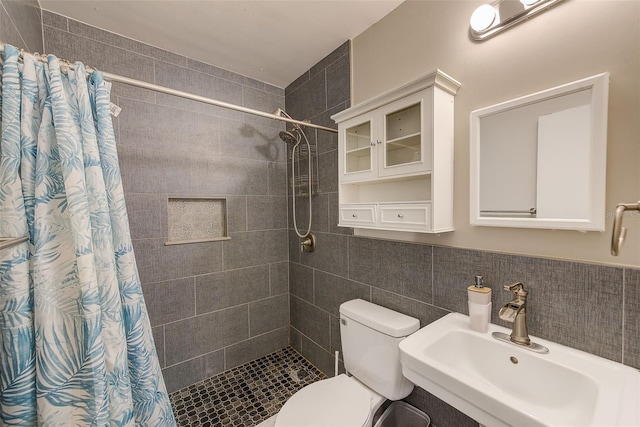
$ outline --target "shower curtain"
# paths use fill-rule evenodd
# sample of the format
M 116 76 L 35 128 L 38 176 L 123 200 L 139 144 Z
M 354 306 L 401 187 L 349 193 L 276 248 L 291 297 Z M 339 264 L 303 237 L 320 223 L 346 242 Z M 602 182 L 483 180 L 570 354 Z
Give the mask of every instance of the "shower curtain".
M 0 424 L 11 426 L 133 426 L 176 426 L 155 349 L 132 248 L 110 112 L 110 85 L 95 71 L 87 81 L 85 69 L 80 62 L 71 70 L 50 54 L 44 64 L 26 53 L 20 64 L 18 50 L 6 45 L 2 72 L 2 136 L 0 148 L 0 237 L 29 236 L 29 241 L 0 252 Z

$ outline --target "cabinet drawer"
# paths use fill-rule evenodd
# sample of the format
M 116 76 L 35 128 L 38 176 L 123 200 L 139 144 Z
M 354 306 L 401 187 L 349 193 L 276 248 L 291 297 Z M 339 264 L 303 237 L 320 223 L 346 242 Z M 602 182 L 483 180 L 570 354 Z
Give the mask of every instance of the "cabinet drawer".
M 401 229 L 421 231 L 430 230 L 431 226 L 431 203 L 423 204 L 399 204 L 379 205 L 380 219 L 380 225 L 383 227 L 392 227 L 395 229 Z
M 367 226 L 374 226 L 376 222 L 375 213 L 375 205 L 350 205 L 340 205 L 340 225 Z

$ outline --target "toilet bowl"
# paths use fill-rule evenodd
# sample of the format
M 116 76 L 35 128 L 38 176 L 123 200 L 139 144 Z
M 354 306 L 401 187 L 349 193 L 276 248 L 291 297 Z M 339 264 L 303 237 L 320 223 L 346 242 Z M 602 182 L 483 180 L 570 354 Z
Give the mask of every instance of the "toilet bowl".
M 410 395 L 414 385 L 402 376 L 398 344 L 405 337 L 419 329 L 419 320 L 359 299 L 343 303 L 340 307 L 340 318 L 341 338 L 345 368 L 351 375 L 343 374 L 308 385 L 293 395 L 285 404 L 275 418 L 275 427 L 370 427 L 377 409 L 388 399 L 398 400 Z
M 276 418 L 275 427 L 327 427 L 331 426 L 358 427 L 371 426 L 373 415 L 386 399 L 372 390 L 364 386 L 354 378 L 342 374 L 332 378 L 316 382 L 305 387 L 291 397 L 278 414 Z

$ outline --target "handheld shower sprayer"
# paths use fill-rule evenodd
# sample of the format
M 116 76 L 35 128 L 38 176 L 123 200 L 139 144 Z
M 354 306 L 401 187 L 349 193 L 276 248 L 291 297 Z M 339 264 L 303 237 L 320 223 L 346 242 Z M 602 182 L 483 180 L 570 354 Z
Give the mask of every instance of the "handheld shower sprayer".
M 313 252 L 315 249 L 315 236 L 311 233 L 312 217 L 312 203 L 311 199 L 313 182 L 312 177 L 311 145 L 301 126 L 295 123 L 290 131 L 286 130 L 279 132 L 279 137 L 286 143 L 291 146 L 291 171 L 293 196 L 292 207 L 293 220 L 294 230 L 299 238 L 301 238 L 301 251 L 306 252 Z M 295 162 L 296 148 L 300 159 L 302 153 L 300 144 L 304 138 L 308 163 L 308 177 L 307 181 L 308 185 L 309 206 L 308 215 L 308 226 L 306 232 L 302 232 L 298 229 L 296 214 L 296 206 L 297 206 L 295 185 L 296 167 L 296 160 Z M 277 116 L 282 116 L 291 119 L 293 118 L 278 107 L 273 114 Z

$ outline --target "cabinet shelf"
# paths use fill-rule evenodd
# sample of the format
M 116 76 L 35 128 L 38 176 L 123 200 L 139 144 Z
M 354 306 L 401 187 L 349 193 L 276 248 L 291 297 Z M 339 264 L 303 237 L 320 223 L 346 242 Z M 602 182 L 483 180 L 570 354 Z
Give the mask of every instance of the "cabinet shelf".
M 365 153 L 369 152 L 371 147 L 368 144 L 366 147 L 362 147 L 353 149 L 346 150 L 346 154 L 351 155 L 349 154 L 360 153 Z
M 400 147 L 413 148 L 419 147 L 420 141 L 421 132 L 417 132 L 415 133 L 400 137 L 389 140 L 387 140 L 387 145 L 392 145 Z
M 350 137 L 358 139 L 370 139 L 370 135 L 368 134 L 362 134 L 355 132 L 351 132 L 353 131 L 345 133 L 349 137 Z

